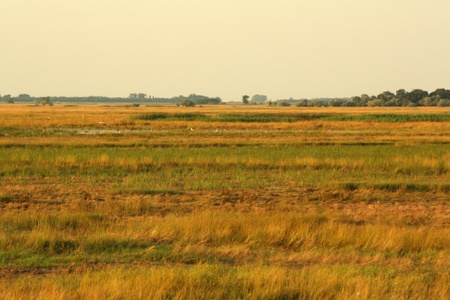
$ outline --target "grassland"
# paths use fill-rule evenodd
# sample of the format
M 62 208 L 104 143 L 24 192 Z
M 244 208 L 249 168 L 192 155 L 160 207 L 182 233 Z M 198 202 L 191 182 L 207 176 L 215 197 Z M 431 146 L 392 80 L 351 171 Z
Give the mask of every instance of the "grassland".
M 3 299 L 384 299 L 448 299 L 450 295 L 450 110 L 443 108 L 313 108 L 220 105 L 189 108 L 164 106 L 144 107 L 92 105 L 40 107 L 2 104 L 0 123 L 0 292 Z

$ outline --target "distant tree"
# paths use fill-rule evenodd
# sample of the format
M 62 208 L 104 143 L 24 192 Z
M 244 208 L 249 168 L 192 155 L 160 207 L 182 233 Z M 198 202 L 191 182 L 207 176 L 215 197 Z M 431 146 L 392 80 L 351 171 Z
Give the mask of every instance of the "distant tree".
M 128 98 L 130 98 L 134 99 L 138 97 L 138 94 L 136 93 L 130 93 Z
M 42 106 L 46 106 L 47 105 L 52 106 L 54 105 L 49 96 L 45 97 L 43 97 L 40 102 L 40 103 Z
M 182 95 L 170 98 L 168 102 L 179 103 L 185 100 L 189 100 L 199 105 L 202 104 L 221 104 L 222 101 L 220 97 L 210 97 L 201 95 L 191 94 L 187 97 Z M 168 101 L 164 101 L 162 102 L 166 102 Z
M 248 104 L 249 102 L 249 96 L 247 95 L 243 95 L 242 97 L 242 101 L 244 104 Z
M 419 104 L 423 106 L 437 106 L 439 101 L 440 100 L 441 100 L 439 96 L 433 96 L 429 97 L 426 97 L 419 101 Z
M 356 106 L 354 102 L 352 101 L 354 100 L 346 100 L 348 101 L 344 101 L 342 105 L 343 106 L 348 107 L 352 107 Z
M 409 102 L 408 105 L 418 105 L 419 103 L 419 101 L 428 96 L 428 92 L 420 89 L 415 89 L 408 93 L 407 93 L 406 97 Z
M 330 100 L 329 101 L 329 105 L 334 107 L 338 107 L 343 106 L 344 102 L 344 100 L 343 99 L 335 98 Z
M 287 107 L 291 106 L 291 104 L 290 103 L 285 101 L 282 101 L 278 103 L 278 106 Z
M 450 90 L 446 90 L 446 89 L 441 88 L 436 90 L 429 95 L 431 96 L 439 96 L 441 100 L 442 99 L 450 99 Z
M 385 102 L 385 106 L 406 106 L 408 105 L 408 101 L 406 99 L 396 98 L 398 97 L 393 97 Z
M 450 100 L 448 99 L 440 99 L 438 103 L 437 102 L 437 106 L 443 107 L 446 106 L 444 107 L 450 106 Z
M 193 100 L 186 99 L 184 100 L 180 103 L 181 106 L 188 107 L 193 107 L 195 106 L 195 102 L 191 101 Z
M 371 99 L 371 97 L 367 94 L 362 94 L 361 97 L 361 101 L 359 106 L 366 106 L 368 105 L 368 101 L 372 100 Z
M 18 98 L 26 99 L 30 98 L 30 95 L 28 94 L 20 94 L 19 93 Z
M 257 94 L 253 96 L 252 95 L 251 102 L 256 103 L 263 103 L 267 101 L 268 97 L 265 95 L 261 95 Z
M 49 106 L 53 106 L 55 104 L 50 100 L 52 99 L 48 96 L 46 97 L 42 97 L 42 98 L 38 100 L 37 98 L 34 102 L 34 103 L 36 106 L 40 105 L 44 106 L 49 105 Z
M 219 97 L 215 97 L 217 98 L 210 98 L 198 99 L 195 101 L 193 101 L 197 104 L 221 104 L 222 102 L 221 98 Z
M 147 96 L 147 94 L 143 93 L 139 93 L 138 95 L 137 93 L 137 98 L 141 99 L 145 99 Z
M 297 107 L 307 107 L 308 105 L 308 100 L 304 99 L 303 99 L 298 102 L 296 104 Z
M 4 101 L 7 103 L 14 103 L 14 101 L 10 94 L 7 94 L 3 96 Z
M 406 89 L 400 89 L 396 91 L 396 97 L 400 98 L 404 98 L 407 94 L 408 93 L 404 90 Z
M 394 97 L 395 99 L 395 95 L 392 92 L 388 91 L 384 91 L 384 92 L 378 95 L 377 98 L 383 101 L 383 102 L 387 102 L 393 99 Z
M 360 104 L 363 102 L 362 101 L 360 96 L 354 96 L 351 101 L 355 106 L 364 106 Z
M 197 104 L 220 104 L 222 100 L 221 99 L 220 97 L 216 97 L 214 98 L 201 95 L 191 94 L 186 98 L 196 103 Z
M 384 106 L 385 102 L 383 100 L 375 98 L 376 99 L 369 100 L 367 104 L 367 106 L 372 107 L 380 106 Z
M 310 105 L 314 107 L 326 107 L 328 106 L 328 102 L 324 100 L 316 99 L 314 99 L 310 101 Z

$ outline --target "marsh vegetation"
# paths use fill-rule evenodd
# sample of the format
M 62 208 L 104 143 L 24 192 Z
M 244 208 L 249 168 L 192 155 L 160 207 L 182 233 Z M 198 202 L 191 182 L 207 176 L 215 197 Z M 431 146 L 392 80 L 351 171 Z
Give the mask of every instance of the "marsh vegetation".
M 0 124 L 0 293 L 4 299 L 77 299 L 81 298 L 104 299 L 381 299 L 446 299 L 450 297 L 450 180 L 450 110 L 446 108 L 317 108 L 216 105 L 192 108 L 171 106 L 139 107 L 112 105 L 35 106 L 3 104 Z

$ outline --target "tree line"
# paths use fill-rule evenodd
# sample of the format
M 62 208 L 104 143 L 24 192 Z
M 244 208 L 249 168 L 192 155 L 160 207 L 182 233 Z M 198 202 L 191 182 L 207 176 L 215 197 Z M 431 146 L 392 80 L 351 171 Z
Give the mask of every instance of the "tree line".
M 62 96 L 50 97 L 34 97 L 27 94 L 19 94 L 18 96 L 14 97 L 9 94 L 0 96 L 0 102 L 13 103 L 17 102 L 41 104 L 46 103 L 135 103 L 139 104 L 148 103 L 168 103 L 181 104 L 187 101 L 191 102 L 195 105 L 212 104 L 218 104 L 222 103 L 222 99 L 219 97 L 210 97 L 201 95 L 191 94 L 187 96 L 182 95 L 170 98 L 163 98 L 148 96 L 143 93 L 132 93 L 127 97 L 109 97 L 99 96 L 77 97 L 66 97 Z
M 372 107 L 391 106 L 401 107 L 430 106 L 450 106 L 450 90 L 440 88 L 430 93 L 427 91 L 420 89 L 414 89 L 410 91 L 400 89 L 395 92 L 386 91 L 376 95 L 369 96 L 368 94 L 364 94 L 348 98 L 330 98 L 308 99 L 300 99 L 296 100 L 292 98 L 273 101 L 269 101 L 268 104 L 271 105 L 287 106 L 292 105 L 307 107 L 308 106 L 313 106 L 317 107 L 322 106 L 330 106 L 335 107 L 346 106 L 348 107 L 357 106 L 361 107 L 366 106 Z
M 250 98 L 247 94 L 241 97 L 244 104 L 260 104 L 264 103 L 270 105 L 286 106 L 295 105 L 301 107 L 319 107 L 326 106 L 338 107 L 367 106 L 371 107 L 388 106 L 407 106 L 411 107 L 418 106 L 450 106 L 450 90 L 440 88 L 430 93 L 421 89 L 414 89 L 408 92 L 404 89 L 400 89 L 395 92 L 386 91 L 376 95 L 363 94 L 359 96 L 344 98 L 338 98 L 290 99 L 268 100 L 268 96 L 256 94 Z M 8 94 L 0 96 L 0 102 L 13 103 L 18 102 L 33 103 L 40 105 L 69 102 L 80 103 L 133 103 L 137 104 L 150 103 L 171 103 L 185 106 L 189 106 L 209 104 L 221 104 L 223 100 L 219 97 L 210 97 L 201 95 L 191 94 L 187 96 L 182 95 L 169 98 L 153 97 L 143 93 L 132 93 L 127 97 L 108 97 L 100 96 L 78 97 L 65 97 L 61 96 L 53 97 L 34 97 L 27 94 L 20 94 L 15 97 Z

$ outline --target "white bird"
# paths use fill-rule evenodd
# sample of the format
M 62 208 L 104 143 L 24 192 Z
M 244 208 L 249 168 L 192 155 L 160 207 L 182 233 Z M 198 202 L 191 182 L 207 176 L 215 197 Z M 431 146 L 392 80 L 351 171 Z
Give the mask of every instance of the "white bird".
M 192 131 L 194 131 L 194 129 L 192 128 L 189 129 Z
M 216 128 L 215 132 L 216 134 L 219 130 L 219 128 Z

